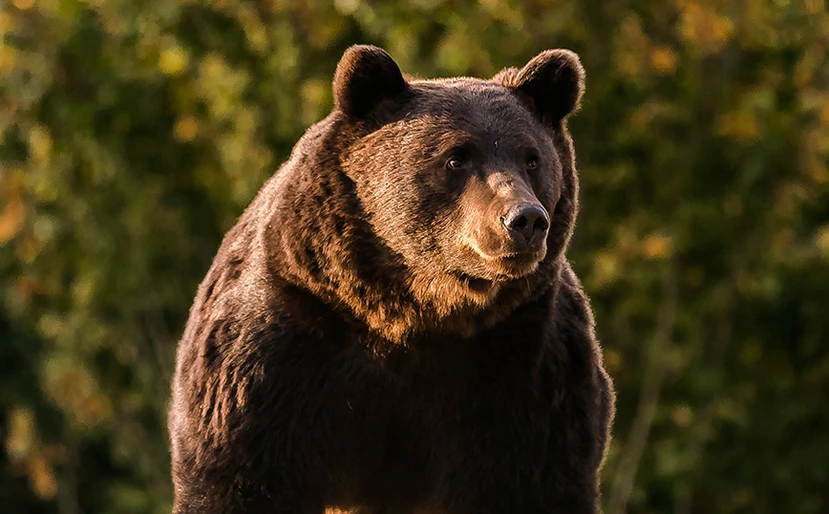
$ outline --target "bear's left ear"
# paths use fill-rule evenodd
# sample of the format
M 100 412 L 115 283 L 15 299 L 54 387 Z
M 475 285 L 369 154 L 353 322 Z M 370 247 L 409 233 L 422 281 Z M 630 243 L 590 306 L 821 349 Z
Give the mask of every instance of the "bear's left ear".
M 514 68 L 506 69 L 496 75 L 492 80 L 512 90 L 544 123 L 551 124 L 557 123 L 578 109 L 580 100 L 584 89 L 584 70 L 576 53 L 564 49 L 544 51 L 532 59 L 520 70 Z
M 407 89 L 408 85 L 395 61 L 382 49 L 368 45 L 353 45 L 346 50 L 337 67 L 333 83 L 333 90 L 335 106 L 348 115 L 361 118 L 370 113 L 374 106 L 383 100 L 397 96 Z

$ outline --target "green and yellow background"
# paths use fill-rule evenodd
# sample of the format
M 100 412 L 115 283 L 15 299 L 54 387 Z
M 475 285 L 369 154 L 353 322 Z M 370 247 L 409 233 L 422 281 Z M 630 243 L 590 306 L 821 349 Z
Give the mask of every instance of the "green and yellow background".
M 500 0 L 278 1 L 0 0 L 0 511 L 16 514 L 169 513 L 171 494 L 165 420 L 174 350 L 195 291 L 226 231 L 307 127 L 331 110 L 330 80 L 342 51 L 352 43 L 374 43 L 387 49 L 406 72 L 431 77 L 466 75 L 489 77 L 505 66 L 520 66 L 542 49 L 565 47 L 579 52 L 588 75 L 582 112 L 571 121 L 582 183 L 582 210 L 569 256 L 593 300 L 606 365 L 618 388 L 618 413 L 603 481 L 607 514 L 817 514 L 829 512 L 829 12 L 824 0 Z

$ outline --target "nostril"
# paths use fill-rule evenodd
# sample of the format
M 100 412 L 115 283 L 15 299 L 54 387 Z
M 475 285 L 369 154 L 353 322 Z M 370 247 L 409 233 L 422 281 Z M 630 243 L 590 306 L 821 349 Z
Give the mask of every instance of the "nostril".
M 511 210 L 507 218 L 502 218 L 502 222 L 512 235 L 513 238 L 523 239 L 523 242 L 529 244 L 533 242 L 539 234 L 545 232 L 548 228 L 549 224 L 546 212 L 540 205 L 529 204 L 525 204 Z
M 523 232 L 528 226 L 529 222 L 526 216 L 520 216 L 512 223 L 511 228 L 519 232 Z
M 547 219 L 543 215 L 535 220 L 533 226 L 534 232 L 542 232 L 547 230 L 549 226 Z

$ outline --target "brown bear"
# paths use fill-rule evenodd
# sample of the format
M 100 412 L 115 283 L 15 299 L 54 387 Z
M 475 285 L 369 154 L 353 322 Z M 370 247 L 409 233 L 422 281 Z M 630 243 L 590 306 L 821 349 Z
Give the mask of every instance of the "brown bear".
M 225 238 L 195 300 L 178 352 L 169 422 L 176 513 L 238 513 L 321 514 L 326 511 L 382 514 L 597 513 L 599 479 L 615 397 L 602 364 L 588 301 L 564 254 L 576 219 L 578 190 L 573 148 L 566 121 L 580 103 L 584 73 L 576 54 L 563 49 L 542 52 L 521 69 L 507 68 L 488 81 L 469 78 L 422 80 L 403 75 L 388 53 L 372 46 L 353 46 L 342 56 L 333 83 L 335 109 L 301 138 L 288 161 L 271 178 Z

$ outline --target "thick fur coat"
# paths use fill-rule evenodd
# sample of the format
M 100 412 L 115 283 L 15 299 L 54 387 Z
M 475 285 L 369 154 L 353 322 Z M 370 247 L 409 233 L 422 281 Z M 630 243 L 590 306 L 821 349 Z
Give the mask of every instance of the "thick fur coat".
M 319 514 L 339 511 L 382 514 L 598 513 L 598 471 L 602 463 L 613 413 L 613 387 L 603 368 L 588 301 L 565 256 L 577 213 L 578 181 L 567 118 L 577 108 L 583 89 L 583 71 L 576 55 L 563 49 L 543 52 L 521 69 L 506 69 L 488 81 L 468 78 L 421 81 L 402 75 L 395 62 L 381 49 L 360 45 L 347 50 L 334 76 L 335 110 L 310 129 L 225 238 L 195 300 L 178 352 L 169 421 L 176 513 L 242 513 Z

